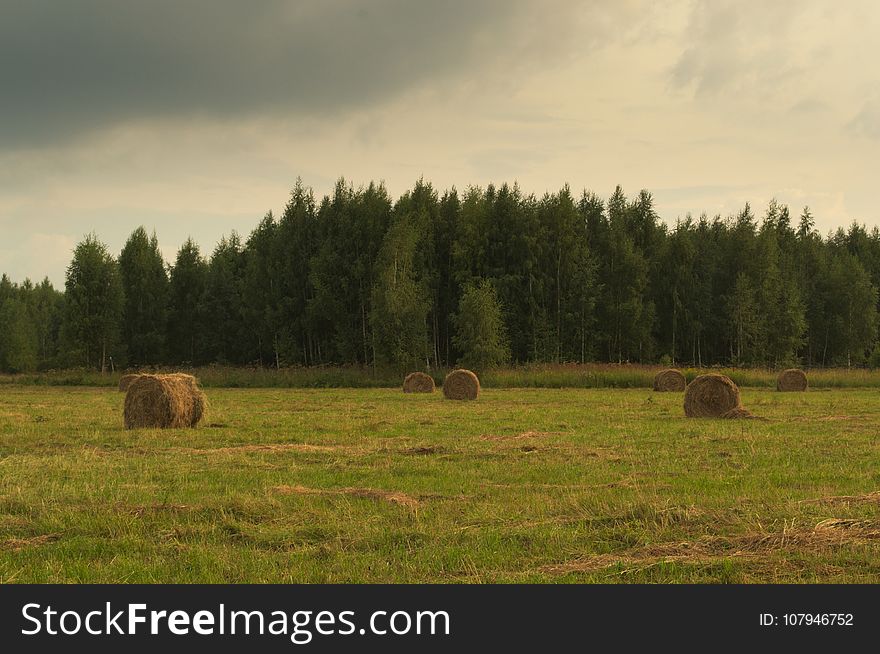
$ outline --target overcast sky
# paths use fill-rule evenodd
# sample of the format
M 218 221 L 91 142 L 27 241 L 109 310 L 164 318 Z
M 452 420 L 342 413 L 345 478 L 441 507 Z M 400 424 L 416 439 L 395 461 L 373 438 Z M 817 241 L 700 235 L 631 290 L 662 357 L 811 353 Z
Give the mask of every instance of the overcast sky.
M 0 0 L 0 269 L 15 280 L 48 278 L 61 286 L 74 244 L 92 229 L 118 254 L 127 235 L 139 224 L 156 231 L 167 260 L 190 234 L 208 255 L 221 235 L 235 229 L 246 235 L 268 210 L 280 212 L 298 175 L 321 196 L 341 175 L 356 185 L 382 179 L 395 199 L 422 175 L 440 189 L 511 181 L 538 195 L 566 184 L 607 197 L 619 183 L 631 197 L 644 187 L 654 194 L 659 215 L 670 223 L 690 212 L 729 215 L 750 201 L 760 215 L 771 197 L 790 205 L 795 216 L 809 204 L 822 233 L 855 220 L 873 227 L 880 219 L 874 198 L 880 161 L 880 4 L 874 0 L 697 0 L 493 1 L 189 0 Z

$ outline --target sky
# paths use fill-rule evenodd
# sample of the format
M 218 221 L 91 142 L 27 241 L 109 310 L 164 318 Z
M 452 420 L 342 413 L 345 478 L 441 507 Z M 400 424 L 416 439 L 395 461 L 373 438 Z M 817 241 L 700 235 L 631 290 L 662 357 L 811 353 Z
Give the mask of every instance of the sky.
M 221 236 L 234 229 L 246 236 L 268 211 L 280 213 L 298 176 L 321 197 L 342 177 L 357 186 L 381 180 L 395 199 L 422 177 L 439 189 L 509 182 L 539 196 L 567 185 L 608 197 L 619 183 L 631 198 L 644 188 L 652 192 L 658 214 L 671 225 L 688 214 L 733 215 L 749 202 L 759 217 L 774 197 L 796 215 L 808 204 L 822 234 L 855 221 L 874 227 L 880 220 L 873 198 L 880 162 L 880 4 L 873 0 L 578 0 L 450 0 L 442 2 L 403 0 L 186 0 L 0 0 L 0 270 L 15 280 L 48 278 L 61 287 L 74 244 L 93 230 L 117 255 L 129 233 L 141 225 L 155 232 L 168 262 L 189 235 L 209 254 Z

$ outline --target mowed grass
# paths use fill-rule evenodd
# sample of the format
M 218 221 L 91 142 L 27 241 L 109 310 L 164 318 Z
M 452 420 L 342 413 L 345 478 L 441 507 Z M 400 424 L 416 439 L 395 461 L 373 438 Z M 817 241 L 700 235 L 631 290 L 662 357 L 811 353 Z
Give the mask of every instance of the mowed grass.
M 645 389 L 488 389 L 473 403 L 446 402 L 440 394 L 410 396 L 393 389 L 209 389 L 210 413 L 199 429 L 124 431 L 122 425 L 123 394 L 107 388 L 71 388 L 6 385 L 0 395 L 0 582 L 880 582 L 880 393 L 866 388 L 783 394 L 766 389 L 743 389 L 744 405 L 769 421 L 730 421 L 683 418 L 682 394 L 658 394 Z

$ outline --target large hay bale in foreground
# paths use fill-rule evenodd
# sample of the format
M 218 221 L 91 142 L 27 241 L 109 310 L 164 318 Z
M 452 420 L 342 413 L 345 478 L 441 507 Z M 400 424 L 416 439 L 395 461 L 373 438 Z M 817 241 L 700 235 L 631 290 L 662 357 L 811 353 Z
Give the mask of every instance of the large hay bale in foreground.
M 480 385 L 479 380 L 476 374 L 469 370 L 463 369 L 458 369 L 450 372 L 445 379 L 442 388 L 444 395 L 447 399 L 460 400 L 473 400 L 477 399 L 480 389 Z
M 124 424 L 126 429 L 147 428 L 175 428 L 194 427 L 202 417 L 205 407 L 205 397 L 198 388 L 194 377 L 182 374 L 162 375 L 145 374 L 140 376 L 131 383 L 126 394 L 124 409 Z
M 431 376 L 422 372 L 412 372 L 405 377 L 403 384 L 403 393 L 433 393 L 435 389 L 435 382 Z
M 684 391 L 687 385 L 685 376 L 679 371 L 675 369 L 668 369 L 658 372 L 655 376 L 653 382 L 653 390 L 659 392 L 680 392 Z
M 804 371 L 799 369 L 787 369 L 780 373 L 777 379 L 777 391 L 786 392 L 801 392 L 806 391 L 808 387 L 808 383 L 806 375 Z
M 730 378 L 724 375 L 711 373 L 699 376 L 690 383 L 685 390 L 684 403 L 684 409 L 687 417 L 720 417 L 731 410 L 742 406 L 738 387 Z
M 137 374 L 127 374 L 122 376 L 119 381 L 118 388 L 119 392 L 125 392 L 134 380 L 138 378 L 141 375 L 136 373 Z

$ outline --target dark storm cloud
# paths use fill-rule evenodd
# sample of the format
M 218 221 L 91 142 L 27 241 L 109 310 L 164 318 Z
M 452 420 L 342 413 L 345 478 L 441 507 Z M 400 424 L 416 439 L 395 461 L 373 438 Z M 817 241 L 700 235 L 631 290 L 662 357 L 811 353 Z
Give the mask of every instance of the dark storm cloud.
M 422 82 L 484 64 L 487 60 L 515 56 L 515 40 L 529 39 L 523 3 L 499 1 L 414 2 L 407 0 L 373 0 L 367 3 L 332 0 L 289 2 L 278 0 L 152 0 L 148 2 L 116 0 L 83 0 L 79 1 L 15 0 L 4 3 L 0 16 L 0 147 L 43 145 L 132 119 L 190 116 L 233 117 L 250 114 L 307 113 L 323 115 L 376 102 Z

